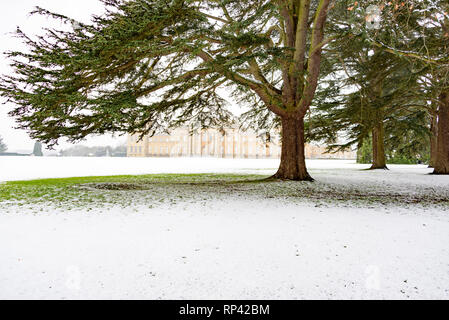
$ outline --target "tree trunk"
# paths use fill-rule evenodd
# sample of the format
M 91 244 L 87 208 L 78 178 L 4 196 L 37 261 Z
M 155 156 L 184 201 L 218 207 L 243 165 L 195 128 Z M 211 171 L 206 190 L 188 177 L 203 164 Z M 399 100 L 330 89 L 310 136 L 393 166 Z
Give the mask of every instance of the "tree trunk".
M 449 92 L 444 92 L 439 96 L 440 104 L 438 109 L 437 144 L 437 155 L 434 167 L 434 174 L 449 174 Z
M 429 167 L 433 168 L 436 164 L 437 158 L 437 147 L 438 149 L 437 141 L 438 143 L 437 136 L 438 132 L 437 127 L 438 126 L 437 119 L 437 115 L 435 114 L 431 114 L 431 118 L 430 139 L 430 154 Z
M 282 142 L 281 163 L 277 173 L 274 176 L 274 178 L 285 180 L 306 181 L 313 181 L 313 180 L 307 171 L 305 160 L 304 126 L 304 120 L 291 117 L 284 117 L 282 120 Z
M 373 159 L 373 163 L 370 169 L 388 169 L 386 165 L 385 149 L 384 144 L 384 128 L 383 123 L 381 120 L 373 129 L 372 133 Z

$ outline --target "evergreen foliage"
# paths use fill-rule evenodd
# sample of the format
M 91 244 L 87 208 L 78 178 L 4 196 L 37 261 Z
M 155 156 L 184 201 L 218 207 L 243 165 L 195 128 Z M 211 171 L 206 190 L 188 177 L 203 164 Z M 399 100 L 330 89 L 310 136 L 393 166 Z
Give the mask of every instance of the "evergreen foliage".
M 94 16 L 92 24 L 84 24 L 62 15 L 38 7 L 31 13 L 50 17 L 74 28 L 70 31 L 46 29 L 47 34 L 31 39 L 18 28 L 17 35 L 29 47 L 29 52 L 9 52 L 8 56 L 16 73 L 11 76 L 2 76 L 1 94 L 19 106 L 10 114 L 18 119 L 20 127 L 30 131 L 31 136 L 51 146 L 61 137 L 68 137 L 72 143 L 94 133 L 123 132 L 147 134 L 184 124 L 199 128 L 229 124 L 233 120 L 226 101 L 219 95 L 219 88 L 232 88 L 239 102 L 252 108 L 252 113 L 267 109 L 284 108 L 281 97 L 282 76 L 279 72 L 281 65 L 290 61 L 290 49 L 285 42 L 284 31 L 278 26 L 285 23 L 279 13 L 280 5 L 272 1 L 253 0 L 237 1 L 208 1 L 102 0 L 108 10 L 105 16 Z M 272 117 L 264 115 L 259 127 L 266 125 Z M 314 8 L 326 1 L 312 1 Z
M 358 149 L 357 150 L 357 163 L 364 164 L 368 164 L 372 163 L 373 158 L 372 149 L 372 138 L 368 137 L 361 142 Z
M 372 135 L 377 126 L 383 131 L 382 141 L 385 151 L 385 159 L 392 163 L 396 162 L 415 163 L 419 161 L 429 161 L 429 142 L 432 134 L 430 124 L 435 113 L 435 105 L 428 103 L 438 96 L 436 88 L 443 89 L 428 77 L 439 68 L 443 68 L 445 56 L 436 53 L 446 51 L 445 45 L 436 41 L 438 35 L 441 41 L 441 29 L 429 30 L 423 27 L 423 17 L 436 15 L 446 5 L 439 1 L 428 2 L 413 6 L 415 1 L 393 1 L 388 4 L 378 1 L 367 1 L 362 3 L 355 3 L 341 12 L 339 25 L 348 32 L 349 37 L 341 37 L 331 43 L 324 56 L 328 61 L 327 76 L 322 82 L 317 94 L 313 117 L 310 122 L 309 139 L 327 142 L 330 150 L 340 150 L 352 145 L 359 146 L 359 157 L 361 162 L 373 161 L 373 151 L 368 152 L 367 146 L 372 144 Z M 371 5 L 378 5 L 381 15 L 379 28 L 372 28 L 364 25 L 369 23 L 366 10 Z M 423 39 L 429 41 L 427 45 L 433 46 L 432 51 L 427 51 L 429 56 L 425 55 Z M 448 21 L 447 11 L 445 15 L 439 14 L 439 19 Z M 337 141 L 340 136 L 346 137 L 343 141 Z

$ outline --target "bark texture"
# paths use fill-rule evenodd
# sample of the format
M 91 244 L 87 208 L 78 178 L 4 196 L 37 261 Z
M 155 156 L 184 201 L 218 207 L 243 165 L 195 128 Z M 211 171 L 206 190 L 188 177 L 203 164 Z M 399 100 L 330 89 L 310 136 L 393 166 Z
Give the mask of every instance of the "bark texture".
M 307 170 L 305 160 L 304 120 L 303 119 L 290 117 L 288 118 L 282 118 L 282 144 L 281 163 L 277 173 L 273 177 L 277 179 L 301 181 L 313 181 Z
M 371 169 L 387 169 L 385 152 L 384 137 L 385 136 L 383 122 L 379 122 L 372 130 L 373 162 Z
M 431 114 L 431 118 L 430 137 L 430 156 L 429 167 L 433 168 L 436 164 L 437 158 L 437 151 L 438 147 L 437 140 L 438 131 L 437 128 L 438 124 L 437 119 L 437 114 L 435 113 L 436 114 Z
M 449 92 L 445 92 L 440 95 L 439 100 L 440 104 L 438 109 L 437 144 L 437 155 L 434 167 L 434 174 L 449 174 Z

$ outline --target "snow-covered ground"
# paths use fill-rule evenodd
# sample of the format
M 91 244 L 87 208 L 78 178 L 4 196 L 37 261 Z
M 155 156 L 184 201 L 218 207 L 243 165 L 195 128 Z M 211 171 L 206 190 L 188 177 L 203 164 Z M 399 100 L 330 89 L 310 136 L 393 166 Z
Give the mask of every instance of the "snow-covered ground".
M 253 173 L 268 174 L 273 173 L 279 164 L 279 159 L 232 159 L 210 158 L 98 158 L 68 157 L 64 158 L 52 157 L 0 157 L 0 181 L 25 180 L 33 179 L 113 175 L 130 174 L 184 173 Z M 308 163 L 311 168 L 352 168 L 356 166 L 353 161 L 329 160 L 310 160 Z M 365 164 L 359 168 L 367 168 Z
M 207 198 L 203 190 L 173 205 L 165 204 L 153 206 L 138 201 L 138 197 L 123 197 L 126 207 L 106 204 L 89 212 L 81 208 L 69 211 L 51 208 L 37 214 L 21 206 L 3 208 L 0 201 L 0 299 L 25 298 L 63 299 L 94 298 L 195 299 L 383 299 L 424 298 L 449 299 L 449 211 L 447 206 L 418 203 L 397 204 L 336 202 L 320 198 L 319 204 L 313 199 L 295 199 L 259 195 L 253 190 L 257 185 L 246 184 L 226 192 L 217 187 L 217 197 L 211 195 L 215 187 L 210 185 Z M 275 160 L 60 158 L 0 158 L 0 181 L 37 178 L 148 173 L 249 173 L 272 174 L 279 163 Z M 315 191 L 330 190 L 368 192 L 395 194 L 399 197 L 441 198 L 449 195 L 449 177 L 427 175 L 431 171 L 424 166 L 390 166 L 390 171 L 364 171 L 365 165 L 357 165 L 349 161 L 309 161 L 309 168 L 315 179 Z M 286 183 L 286 190 L 296 190 L 303 183 Z M 179 192 L 171 187 L 166 192 Z

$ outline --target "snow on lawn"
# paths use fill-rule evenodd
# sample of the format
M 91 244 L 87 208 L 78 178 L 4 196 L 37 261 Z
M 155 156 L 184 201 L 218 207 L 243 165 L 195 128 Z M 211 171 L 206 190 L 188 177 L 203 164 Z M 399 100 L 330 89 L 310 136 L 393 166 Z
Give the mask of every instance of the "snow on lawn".
M 229 186 L 215 185 L 153 185 L 150 190 L 98 191 L 122 196 L 122 204 L 118 205 L 105 198 L 104 205 L 88 211 L 84 206 L 70 210 L 49 206 L 44 202 L 39 204 L 43 211 L 36 212 L 27 206 L 0 203 L 0 299 L 30 298 L 59 299 L 133 298 L 156 299 L 361 299 L 371 298 L 449 299 L 449 208 L 446 201 L 449 191 L 449 177 L 428 175 L 432 171 L 424 166 L 392 166 L 390 171 L 364 171 L 365 166 L 346 161 L 309 161 L 310 173 L 318 180 L 314 183 L 248 183 Z M 252 173 L 268 175 L 274 173 L 278 161 L 272 160 L 184 159 L 0 158 L 0 180 L 8 180 L 95 175 L 151 173 Z M 150 205 L 144 194 L 153 192 L 170 201 Z M 352 201 L 369 190 L 374 200 L 368 202 Z M 352 195 L 345 200 L 325 199 L 321 195 L 340 196 L 345 192 Z M 381 198 L 393 193 L 401 201 L 384 203 Z M 306 197 L 286 197 L 282 193 L 309 192 Z
M 279 159 L 231 159 L 209 158 L 85 158 L 31 157 L 0 157 L 0 181 L 25 180 L 34 179 L 72 177 L 135 174 L 176 173 L 252 173 L 268 174 L 274 173 L 279 164 Z M 310 160 L 309 165 L 313 168 L 350 168 L 355 166 L 354 161 L 328 160 Z M 363 168 L 368 166 L 358 166 Z

